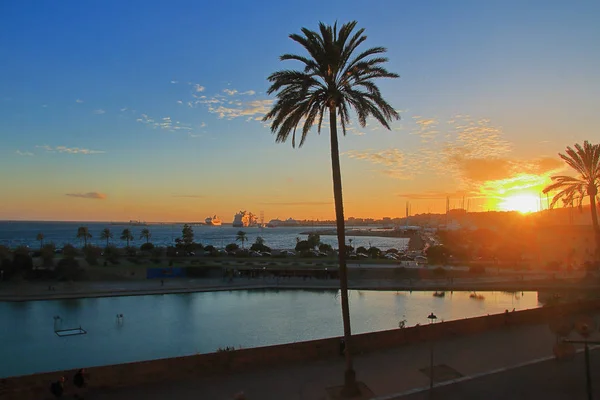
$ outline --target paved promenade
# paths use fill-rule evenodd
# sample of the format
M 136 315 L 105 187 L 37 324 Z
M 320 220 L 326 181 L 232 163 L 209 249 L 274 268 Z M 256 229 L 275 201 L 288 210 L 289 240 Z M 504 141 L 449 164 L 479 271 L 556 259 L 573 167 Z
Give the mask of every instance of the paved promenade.
M 236 278 L 231 282 L 220 279 L 199 279 L 166 279 L 162 285 L 160 280 L 134 280 L 95 282 L 91 281 L 47 283 L 23 282 L 0 282 L 0 301 L 23 301 L 32 300 L 139 295 L 171 293 L 181 293 L 224 290 L 275 288 L 304 289 L 329 289 L 336 290 L 340 287 L 337 279 L 270 278 Z M 551 289 L 583 289 L 581 285 L 575 286 L 571 281 L 561 281 L 528 279 L 516 280 L 513 276 L 500 276 L 448 279 L 444 278 L 423 280 L 397 279 L 350 279 L 348 288 L 358 290 L 445 290 L 470 291 L 474 290 L 521 291 Z M 590 282 L 589 287 L 598 287 L 596 282 Z
M 334 360 L 292 365 L 283 368 L 265 369 L 219 377 L 201 378 L 192 381 L 89 392 L 85 399 L 94 400 L 122 400 L 139 399 L 150 400 L 169 399 L 192 400 L 203 399 L 230 400 L 237 391 L 244 391 L 248 400 L 282 400 L 325 399 L 325 388 L 341 384 L 344 366 L 343 357 Z M 530 325 L 474 335 L 450 338 L 433 343 L 434 363 L 443 375 L 440 380 L 472 376 L 525 363 L 552 357 L 552 346 L 555 339 L 546 325 Z M 356 356 L 355 366 L 358 378 L 369 386 L 378 400 L 403 399 L 402 393 L 429 387 L 429 378 L 421 370 L 429 367 L 431 343 L 421 343 L 380 352 Z M 494 388 L 475 384 L 467 397 L 452 394 L 456 399 L 499 398 L 492 396 Z M 493 380 L 493 385 L 507 385 L 506 379 L 518 379 L 523 369 L 516 369 L 503 379 Z M 560 363 L 563 371 L 569 371 L 581 361 L 578 359 Z M 410 400 L 425 398 L 422 391 L 405 397 Z M 545 388 L 541 385 L 533 398 L 544 398 Z M 561 387 L 561 380 L 553 380 L 551 388 L 554 392 Z M 567 393 L 573 380 L 565 380 L 563 390 Z M 552 369 L 558 362 L 553 360 L 544 364 Z M 515 392 L 511 399 L 526 399 Z M 537 376 L 534 363 L 533 372 L 523 376 Z M 544 383 L 544 376 L 538 376 L 538 384 Z M 541 374 L 547 373 L 548 367 L 540 369 Z M 498 393 L 509 393 L 504 386 Z M 557 376 L 549 374 L 547 379 L 553 379 Z M 448 391 L 451 387 L 437 388 Z

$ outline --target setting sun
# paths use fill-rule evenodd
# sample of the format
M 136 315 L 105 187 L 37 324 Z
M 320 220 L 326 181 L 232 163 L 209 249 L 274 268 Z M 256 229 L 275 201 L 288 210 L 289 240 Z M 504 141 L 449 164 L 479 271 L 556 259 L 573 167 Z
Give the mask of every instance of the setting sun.
M 498 204 L 498 209 L 505 211 L 517 211 L 523 213 L 537 212 L 540 209 L 539 204 L 539 200 L 537 196 L 533 195 L 515 195 L 506 198 Z

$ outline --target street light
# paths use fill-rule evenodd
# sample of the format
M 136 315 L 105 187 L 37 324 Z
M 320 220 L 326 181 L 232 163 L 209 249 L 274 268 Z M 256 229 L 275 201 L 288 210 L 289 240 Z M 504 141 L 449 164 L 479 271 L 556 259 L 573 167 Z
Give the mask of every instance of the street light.
M 434 380 L 433 365 L 433 339 L 431 339 L 430 348 L 430 397 L 432 394 Z M 437 317 L 432 311 L 428 317 L 426 317 L 430 320 L 430 325 L 433 325 Z M 430 329 L 432 332 L 433 335 L 433 331 Z

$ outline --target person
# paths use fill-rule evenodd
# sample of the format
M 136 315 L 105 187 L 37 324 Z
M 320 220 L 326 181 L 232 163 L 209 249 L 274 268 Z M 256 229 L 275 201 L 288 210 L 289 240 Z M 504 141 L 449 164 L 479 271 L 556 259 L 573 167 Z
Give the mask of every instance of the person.
M 74 375 L 73 380 L 73 384 L 74 384 L 76 388 L 76 392 L 74 397 L 77 399 L 83 399 L 82 395 L 86 385 L 86 382 L 85 369 L 81 369 Z
M 64 392 L 64 387 L 65 377 L 61 376 L 58 381 L 54 382 L 50 385 L 50 390 L 53 395 L 57 398 L 61 398 Z

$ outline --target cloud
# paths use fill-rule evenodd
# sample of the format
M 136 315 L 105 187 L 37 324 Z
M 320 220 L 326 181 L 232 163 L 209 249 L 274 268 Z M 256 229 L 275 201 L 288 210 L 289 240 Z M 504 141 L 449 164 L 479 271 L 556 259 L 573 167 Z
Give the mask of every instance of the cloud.
M 314 206 L 327 205 L 331 205 L 333 204 L 333 200 L 329 201 L 311 201 L 289 202 L 267 202 L 259 203 L 259 205 L 272 206 Z
M 84 101 L 80 99 L 76 99 L 75 102 L 80 104 L 83 103 L 84 103 Z
M 177 104 L 181 104 L 184 102 L 181 100 L 177 100 L 176 102 Z
M 102 109 L 97 109 L 93 111 L 93 113 L 98 115 L 105 114 L 106 111 Z
M 171 80 L 170 82 L 171 84 L 175 84 L 179 83 L 179 82 L 175 80 Z
M 224 89 L 223 92 L 229 95 L 230 96 L 232 96 L 239 92 L 238 91 L 234 89 Z
M 159 129 L 168 131 L 173 132 L 182 131 L 190 131 L 194 129 L 188 124 L 182 123 L 179 121 L 173 121 L 170 116 L 163 117 L 158 120 L 156 120 L 146 114 L 141 114 L 139 118 L 136 119 L 136 121 L 142 123 L 155 129 Z
M 404 158 L 404 154 L 399 150 L 395 148 L 377 151 L 368 149 L 363 151 L 356 150 L 352 150 L 342 153 L 350 158 L 369 161 L 374 164 L 381 164 L 387 166 L 394 166 L 398 167 L 401 166 Z
M 36 148 L 40 148 L 46 151 L 46 152 L 55 153 L 79 154 L 87 155 L 96 154 L 101 154 L 105 153 L 104 151 L 81 148 L 76 147 L 56 146 L 54 147 L 46 145 L 36 146 Z
M 274 100 L 257 100 L 240 103 L 234 107 L 227 107 L 223 105 L 215 106 L 210 104 L 208 107 L 209 112 L 218 114 L 219 118 L 233 119 L 233 118 L 253 116 L 262 116 L 269 112 L 270 107 Z
M 180 194 L 176 194 L 178 195 L 174 195 L 171 197 L 180 198 L 204 198 L 207 196 L 201 195 L 192 195 Z
M 253 90 L 249 90 L 247 91 L 238 93 L 241 95 L 247 95 L 251 96 L 256 94 L 257 93 Z
M 103 200 L 107 198 L 107 195 L 102 193 L 96 192 L 90 192 L 86 193 L 68 193 L 64 195 L 71 197 L 88 199 Z
M 195 92 L 203 92 L 205 89 L 205 87 L 198 84 L 195 84 L 194 87 Z
M 46 108 L 49 106 L 45 104 L 44 105 L 43 103 L 42 108 Z
M 16 150 L 15 153 L 16 154 L 20 156 L 24 156 L 29 157 L 34 156 L 33 152 Z

